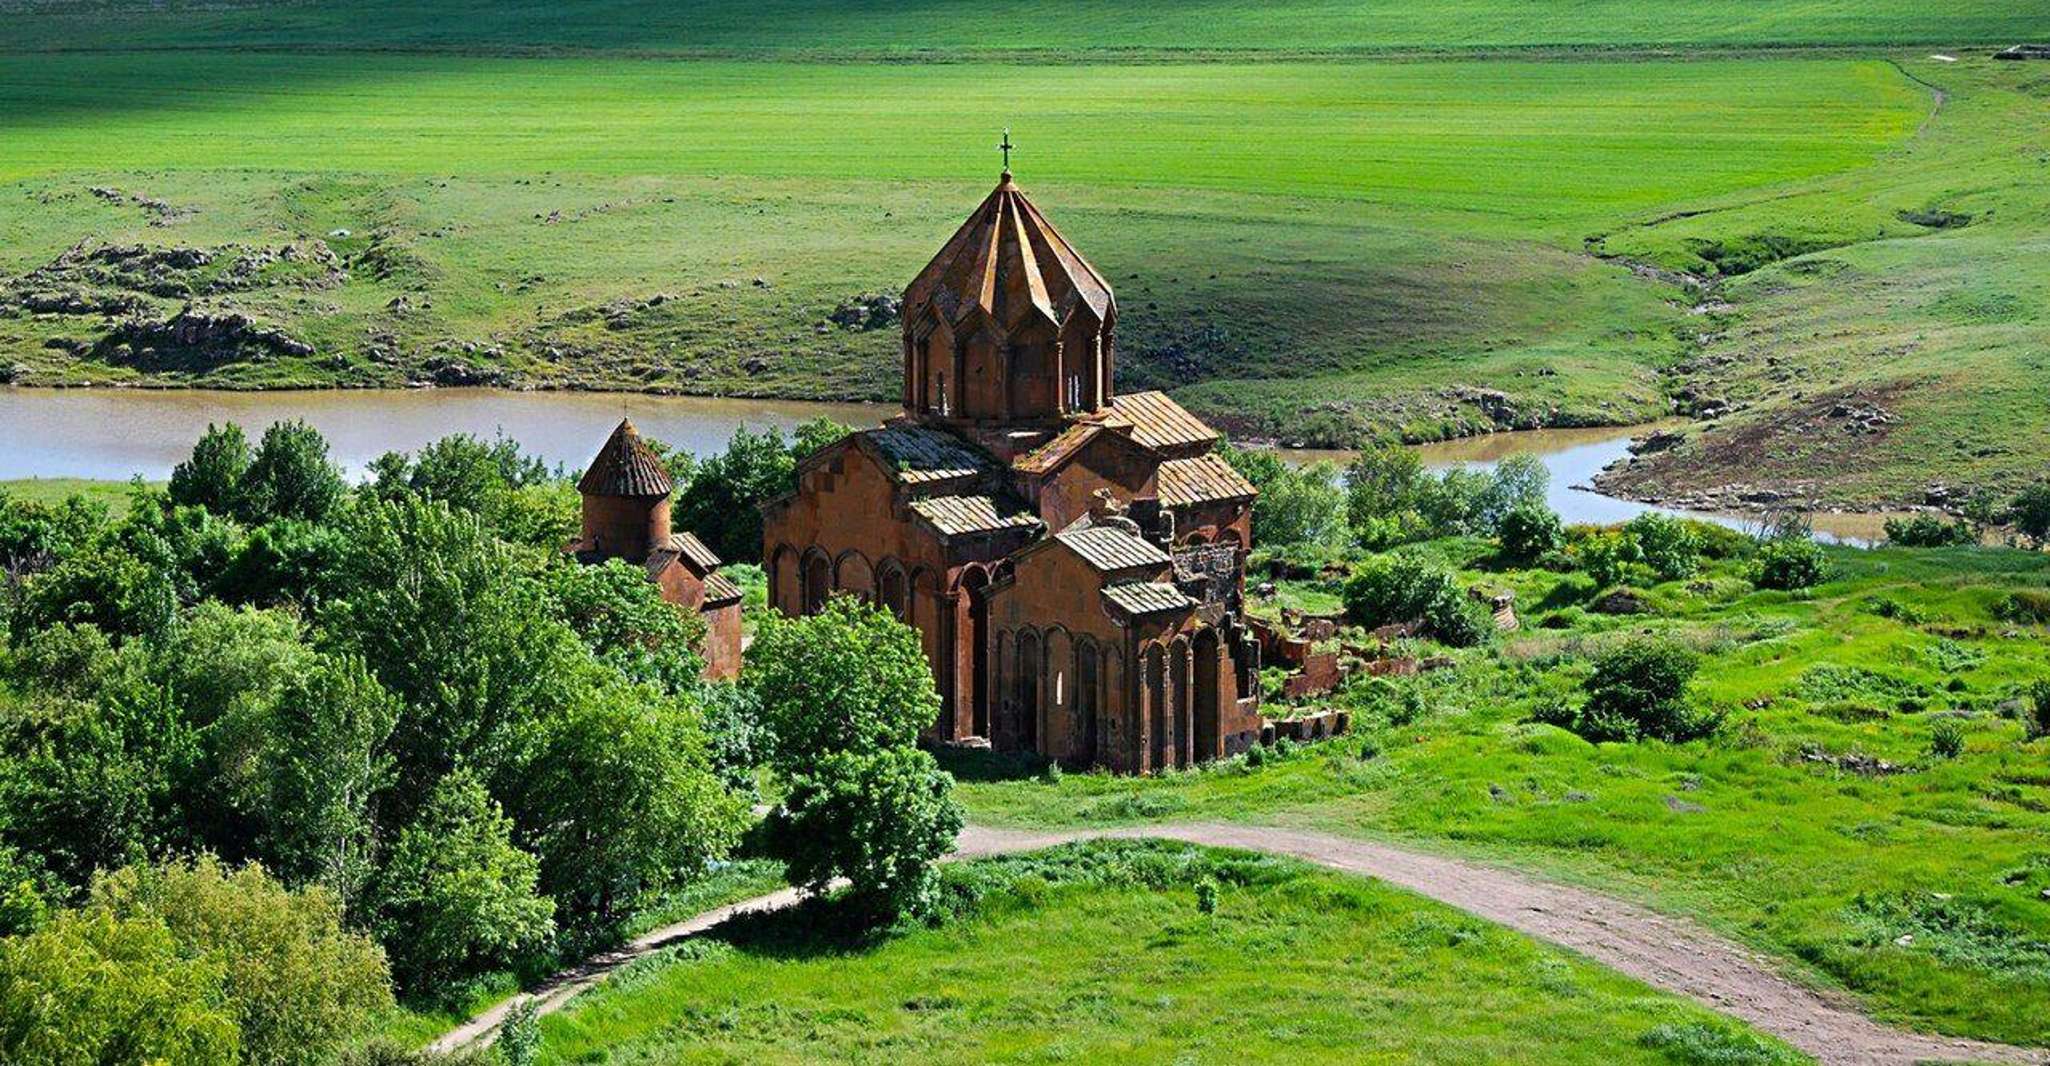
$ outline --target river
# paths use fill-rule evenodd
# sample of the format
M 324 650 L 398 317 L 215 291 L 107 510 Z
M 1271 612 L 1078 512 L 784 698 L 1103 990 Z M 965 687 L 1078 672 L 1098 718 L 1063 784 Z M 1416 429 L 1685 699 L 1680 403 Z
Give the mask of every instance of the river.
M 164 480 L 210 423 L 238 422 L 255 438 L 272 421 L 302 418 L 328 438 L 334 459 L 354 476 L 387 450 L 412 450 L 451 433 L 504 434 L 549 463 L 575 470 L 587 462 L 622 415 L 630 416 L 647 435 L 700 454 L 720 450 L 738 426 L 788 428 L 821 415 L 855 426 L 872 425 L 894 412 L 885 406 L 626 394 L 475 389 L 271 391 L 91 389 L 58 390 L 0 387 L 0 481 L 44 478 Z M 1585 488 L 1597 471 L 1627 455 L 1627 443 L 1642 430 L 1602 428 L 1510 432 L 1418 447 L 1432 468 L 1464 465 L 1485 468 L 1512 454 L 1536 454 L 1552 474 L 1548 503 L 1569 523 L 1615 524 L 1647 510 L 1683 513 L 1599 494 Z M 1815 515 L 1818 537 L 1851 543 L 1870 543 L 1882 536 L 1883 515 Z M 1756 519 L 1738 515 L 1695 514 L 1740 529 Z M 1303 452 L 1296 457 L 1346 459 L 1347 453 Z

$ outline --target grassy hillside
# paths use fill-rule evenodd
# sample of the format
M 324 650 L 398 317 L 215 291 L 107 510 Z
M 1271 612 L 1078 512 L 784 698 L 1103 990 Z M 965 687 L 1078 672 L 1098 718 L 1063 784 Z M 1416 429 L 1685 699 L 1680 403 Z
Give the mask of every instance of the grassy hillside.
M 472 383 L 882 400 L 895 394 L 895 329 L 832 325 L 836 308 L 900 288 L 987 189 L 997 129 L 1014 129 L 1025 186 L 1119 287 L 1125 388 L 1165 388 L 1235 433 L 1338 446 L 1386 435 L 1420 440 L 1521 426 L 1637 423 L 1681 409 L 1736 414 L 1617 484 L 1631 493 L 1725 505 L 1770 481 L 1825 504 L 1918 503 L 1929 479 L 2012 488 L 2041 467 L 2004 435 L 2050 428 L 2040 251 L 2047 100 L 2040 65 L 1988 61 L 1987 50 L 2040 28 L 2040 4 L 1738 3 L 1722 0 L 1530 5 L 1471 0 L 1014 6 L 987 20 L 938 3 L 402 4 L 392 0 L 272 4 L 0 2 L 0 381 L 252 386 Z M 1841 433 L 1828 412 L 1872 401 L 1899 417 L 1881 434 Z M 1455 61 L 1371 59 L 1387 51 L 1489 54 Z M 1717 283 L 1708 296 L 1677 283 L 1691 274 Z
M 1783 1045 L 1569 955 L 1376 882 L 1321 873 L 1294 862 L 1168 845 L 1123 843 L 1070 847 L 948 871 L 952 882 L 980 886 L 980 902 L 966 915 L 877 944 L 844 944 L 827 936 L 834 923 L 789 915 L 732 922 L 704 938 L 630 968 L 542 1023 L 542 1062 L 573 1062 L 1062 1061 L 1295 1063 L 1309 1061 L 1626 1063 L 1741 1062 L 1768 1066 L 1808 1061 Z M 1206 876 L 1223 884 L 1215 915 L 1199 913 L 1192 886 Z
M 2050 554 L 1988 549 L 1830 551 L 1835 577 L 1806 595 L 1754 591 L 1733 562 L 1643 592 L 1650 613 L 1616 618 L 1590 609 L 1595 590 L 1586 576 L 1493 568 L 1488 545 L 1446 540 L 1429 550 L 1482 588 L 1514 590 L 1526 628 L 1485 650 L 1456 652 L 1458 667 L 1407 680 L 1359 683 L 1329 702 L 1353 708 L 1358 733 L 1255 767 L 1238 760 L 1145 780 L 1069 772 L 1055 784 L 999 758 L 962 758 L 956 766 L 972 821 L 1032 825 L 1101 825 L 1165 820 L 1242 819 L 1420 841 L 1519 863 L 1691 915 L 1857 996 L 1879 1016 L 1911 1026 L 2037 1045 L 2050 1044 L 2050 1022 L 2036 1006 L 2050 997 L 2050 739 L 2026 740 L 2017 716 L 2031 684 L 2050 675 L 2050 631 L 1996 614 L 2010 593 L 2050 589 Z M 1596 653 L 1635 633 L 1660 634 L 1702 652 L 1697 699 L 1730 714 L 1718 735 L 1692 743 L 1594 743 L 1531 718 L 1546 706 L 1574 703 Z M 1932 753 L 1931 735 L 1947 722 L 1962 729 L 1962 753 L 1951 759 Z M 1285 596 L 1335 601 L 1336 582 L 1286 583 Z
M 1256 5 L 1213 0 L 1132 2 L 1028 0 L 988 10 L 940 0 L 775 0 L 741 5 L 725 0 L 582 0 L 553 4 L 460 0 L 431 6 L 402 0 L 320 0 L 288 4 L 251 0 L 7 0 L 0 4 L 0 38 L 15 50 L 141 47 L 349 47 L 453 50 L 618 49 L 646 52 L 817 52 L 852 54 L 1027 50 L 1128 52 L 1134 50 L 1452 50 L 1526 47 L 1739 46 L 2010 43 L 2042 31 L 2041 8 L 1998 0 L 1964 0 L 1938 5 L 1902 0 L 1761 3 L 1736 0 L 1601 0 L 1512 5 L 1493 0 L 1274 0 Z
M 1581 236 L 1614 220 L 1862 167 L 1910 134 L 1927 113 L 1926 93 L 1882 62 L 1827 60 L 1475 64 L 876 65 L 167 54 L 0 58 L 0 107 L 30 120 L 1 133 L 0 273 L 14 275 L 16 298 L 81 292 L 85 310 L 0 317 L 0 345 L 24 382 L 149 381 L 265 385 L 477 380 L 826 398 L 894 395 L 896 332 L 821 326 L 839 302 L 900 287 L 987 190 L 993 129 L 1008 122 L 1025 146 L 1018 168 L 1040 203 L 1119 285 L 1126 387 L 1171 387 L 1236 429 L 1337 443 L 1384 430 L 1425 438 L 1508 424 L 1638 421 L 1665 411 L 1655 369 L 1683 355 L 1674 292 L 1581 252 Z M 205 314 L 243 313 L 313 348 L 313 355 L 249 341 L 136 353 L 104 341 L 124 315 L 165 321 L 189 301 Z M 190 268 L 57 261 L 77 241 L 202 249 L 213 261 Z M 936 131 L 926 106 L 944 96 L 955 119 Z M 1508 408 L 1471 389 L 1501 390 Z

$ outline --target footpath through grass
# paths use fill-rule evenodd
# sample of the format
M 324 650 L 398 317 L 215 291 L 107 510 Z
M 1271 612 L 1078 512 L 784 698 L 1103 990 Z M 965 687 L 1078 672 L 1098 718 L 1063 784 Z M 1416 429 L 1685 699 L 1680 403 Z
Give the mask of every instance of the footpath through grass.
M 1688 914 L 1854 992 L 1877 1017 L 1915 1027 L 2015 1043 L 2050 1044 L 2050 870 L 2050 739 L 2026 743 L 2014 715 L 2025 685 L 2050 677 L 2050 630 L 1993 616 L 2012 591 L 2050 589 L 2050 555 L 2001 550 L 1832 550 L 1837 577 L 1808 596 L 1752 591 L 1730 563 L 1645 593 L 1655 613 L 1618 618 L 1589 612 L 1585 577 L 1467 569 L 1466 580 L 1515 591 L 1528 628 L 1485 651 L 1460 652 L 1458 667 L 1397 683 L 1360 683 L 1337 698 L 1354 709 L 1358 733 L 1252 767 L 1242 759 L 1145 780 L 1070 772 L 1051 784 L 1028 767 L 994 760 L 957 762 L 971 820 L 1016 825 L 1097 825 L 1207 819 L 1266 821 L 1407 841 L 1508 861 Z M 1716 738 L 1692 743 L 1594 743 L 1529 719 L 1542 705 L 1575 699 L 1594 652 L 1642 631 L 1670 636 L 1704 652 L 1698 696 L 1732 713 Z M 1947 721 L 1963 728 L 1963 754 L 1947 759 L 1931 752 L 1931 732 Z M 1487 549 L 1454 540 L 1431 550 L 1472 567 Z
M 1540 1061 L 1549 1063 L 1802 1062 L 1806 1058 L 1733 1022 L 1529 939 L 1376 882 L 1321 872 L 1298 862 L 1149 842 L 1101 842 L 966 864 L 946 873 L 956 913 L 942 924 L 868 942 L 839 936 L 829 907 L 731 921 L 705 937 L 633 965 L 542 1023 L 542 1061 L 797 1063 L 823 1061 L 1417 1062 Z M 1200 910 L 1196 884 L 1207 879 L 1219 886 L 1214 914 Z

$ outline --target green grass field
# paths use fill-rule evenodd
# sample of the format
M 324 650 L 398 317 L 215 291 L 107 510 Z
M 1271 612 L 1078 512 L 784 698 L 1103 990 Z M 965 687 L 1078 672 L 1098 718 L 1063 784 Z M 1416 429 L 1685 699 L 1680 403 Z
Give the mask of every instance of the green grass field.
M 980 904 L 965 916 L 875 944 L 843 944 L 797 915 L 733 923 L 671 954 L 636 964 L 542 1023 L 542 1061 L 634 1063 L 965 1062 L 1297 1062 L 1798 1063 L 1806 1058 L 1700 1009 L 1568 955 L 1377 882 L 1322 873 L 1295 862 L 1160 844 L 1094 844 L 974 864 L 949 876 L 985 886 Z M 1223 885 L 1215 915 L 1199 913 L 1192 885 L 1207 875 Z
M 2012 590 L 2050 587 L 2050 556 L 2010 550 L 1833 550 L 1837 576 L 1809 598 L 1754 590 L 1727 565 L 1648 591 L 1656 614 L 1614 618 L 1587 612 L 1585 577 L 1469 568 L 1466 580 L 1515 591 L 1528 628 L 1487 651 L 1459 653 L 1459 667 L 1381 689 L 1363 684 L 1338 698 L 1356 709 L 1358 732 L 1255 769 L 1238 762 L 1146 780 L 1068 773 L 1055 785 L 1000 760 L 957 763 L 972 820 L 1021 825 L 1099 825 L 1210 818 L 1273 822 L 1410 842 L 1517 863 L 1688 914 L 1856 994 L 1879 1016 L 1921 1028 L 2035 1044 L 2050 1043 L 2050 1023 L 2038 1009 L 2050 986 L 2050 790 L 2050 741 L 2025 742 L 2012 710 L 2024 686 L 2050 673 L 2050 638 L 2041 627 L 1997 621 L 1992 610 Z M 1591 656 L 1608 642 L 1648 630 L 1704 650 L 1699 697 L 1732 713 L 1718 737 L 1689 744 L 1595 744 L 1529 719 L 1541 704 L 1574 698 Z M 1950 761 L 1929 756 L 1930 730 L 1945 719 L 1963 725 L 1965 754 Z M 1486 549 L 1458 540 L 1432 549 L 1450 562 L 1478 563 Z M 1881 599 L 1908 610 L 1881 614 Z M 1891 770 L 1843 757 L 1884 760 Z
M 1667 46 L 1812 46 L 2009 43 L 2041 31 L 2040 10 L 1996 0 L 1962 0 L 1942 6 L 1887 0 L 1763 4 L 1715 0 L 1607 0 L 1522 6 L 1490 0 L 1281 0 L 1255 5 L 1206 0 L 1128 4 L 1031 0 L 969 15 L 945 0 L 822 2 L 787 0 L 742 5 L 715 0 L 655 4 L 640 0 L 584 0 L 548 5 L 460 1 L 430 6 L 386 0 L 275 5 L 256 2 L 9 0 L 0 9 L 8 50 L 194 47 L 400 48 L 443 51 L 600 49 L 652 53 L 954 54 L 1012 50 L 1125 53 L 1151 51 L 1414 51 Z
M 900 288 L 987 189 L 999 127 L 1015 130 L 1020 178 L 1119 287 L 1125 388 L 1165 388 L 1236 434 L 1340 446 L 1383 435 L 1419 441 L 1518 426 L 1639 423 L 1672 410 L 1671 393 L 1728 401 L 1738 416 L 1643 470 L 1631 490 L 1655 495 L 1800 477 L 1822 502 L 1866 506 L 1917 500 L 1932 463 L 1944 480 L 2010 488 L 2041 469 L 2025 451 L 1985 438 L 2050 427 L 2044 389 L 2043 154 L 2046 84 L 2034 65 L 1990 62 L 1988 48 L 2029 35 L 2043 14 L 2015 4 L 1600 2 L 1533 9 L 1486 0 L 1028 5 L 974 21 L 939 3 L 605 3 L 433 6 L 361 0 L 286 5 L 7 0 L 0 16 L 0 379 L 32 384 L 138 382 L 252 387 L 482 383 L 814 398 L 894 396 L 896 332 L 827 325 L 843 301 Z M 315 351 L 240 339 L 136 352 L 108 340 L 123 317 L 165 322 L 189 302 L 200 315 L 244 314 Z M 1877 390 L 1901 417 L 1886 439 L 1844 441 L 1813 425 L 1851 389 Z M 1698 295 L 1632 263 L 1700 273 L 1763 266 L 1718 288 L 1708 316 L 1688 313 Z M 92 259 L 102 244 L 201 249 L 212 262 L 168 267 Z

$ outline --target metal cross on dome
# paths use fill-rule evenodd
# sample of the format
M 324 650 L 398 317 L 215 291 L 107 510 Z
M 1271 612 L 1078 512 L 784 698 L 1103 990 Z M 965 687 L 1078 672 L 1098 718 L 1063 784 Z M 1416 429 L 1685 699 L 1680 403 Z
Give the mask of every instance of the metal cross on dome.
M 998 147 L 1003 152 L 1003 169 L 1007 175 L 1010 171 L 1010 155 L 1015 146 L 1010 142 L 1010 132 L 1007 126 L 1003 131 L 1003 139 Z

